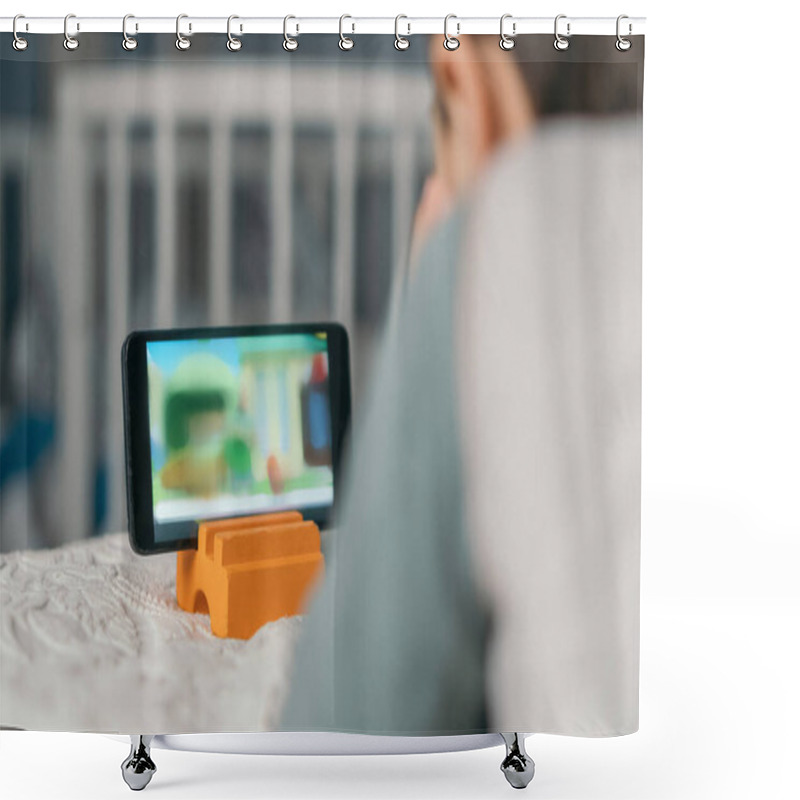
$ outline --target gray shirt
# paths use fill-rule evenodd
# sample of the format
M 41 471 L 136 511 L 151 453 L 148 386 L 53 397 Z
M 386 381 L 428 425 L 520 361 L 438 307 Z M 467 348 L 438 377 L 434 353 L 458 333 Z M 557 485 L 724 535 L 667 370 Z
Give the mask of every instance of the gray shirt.
M 419 735 L 486 731 L 483 665 L 488 617 L 476 594 L 465 529 L 453 353 L 455 285 L 462 215 L 455 214 L 437 231 L 425 249 L 419 273 L 388 330 L 380 352 L 365 417 L 355 420 L 352 455 L 347 464 L 347 485 L 324 585 L 313 601 L 296 658 L 290 697 L 282 719 L 282 729 L 414 734 Z

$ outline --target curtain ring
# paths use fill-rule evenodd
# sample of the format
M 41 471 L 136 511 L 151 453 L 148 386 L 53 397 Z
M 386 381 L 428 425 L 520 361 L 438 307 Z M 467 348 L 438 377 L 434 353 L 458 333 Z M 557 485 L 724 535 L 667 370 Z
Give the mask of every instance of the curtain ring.
M 297 38 L 290 36 L 288 32 L 288 21 L 297 19 L 291 15 L 287 15 L 284 19 L 283 31 L 284 37 L 283 45 L 284 50 L 291 52 L 296 50 L 299 45 Z M 297 34 L 299 32 L 299 23 L 296 27 Z
M 616 27 L 616 32 L 617 40 L 615 44 L 616 47 L 619 51 L 624 52 L 630 49 L 633 43 L 629 39 L 625 38 L 621 35 L 621 21 L 630 18 L 626 15 L 621 15 L 617 18 Z M 628 23 L 628 35 L 632 34 L 632 24 Z
M 77 49 L 79 45 L 78 39 L 70 34 L 68 28 L 69 20 L 76 18 L 76 14 L 67 14 L 64 19 L 64 39 L 63 46 L 66 50 L 71 52 Z M 79 23 L 76 23 L 76 30 L 79 31 Z
M 460 24 L 457 20 L 456 27 L 456 36 L 451 36 L 448 32 L 448 24 L 450 19 L 457 19 L 457 15 L 453 14 L 448 14 L 444 20 L 444 36 L 443 45 L 446 50 L 451 51 L 457 50 L 460 45 L 458 38 L 457 38 L 460 32 Z
M 233 20 L 239 19 L 238 15 L 232 15 L 228 17 L 227 28 L 227 32 L 228 40 L 226 44 L 228 50 L 235 53 L 241 49 L 243 44 L 241 39 L 232 35 L 231 24 Z M 240 33 L 242 29 L 242 26 L 240 26 Z
M 15 16 L 14 15 L 12 28 L 13 38 L 12 46 L 16 51 L 21 52 L 27 49 L 29 42 L 24 38 L 19 35 L 17 27 L 19 19 L 25 19 L 24 15 L 19 14 Z M 26 24 L 26 31 L 27 29 L 27 22 Z
M 354 46 L 354 41 L 351 37 L 346 37 L 343 32 L 343 24 L 345 19 L 353 20 L 349 14 L 345 14 L 340 17 L 339 24 L 339 48 L 344 51 L 350 51 Z M 355 24 L 351 22 L 353 33 L 355 30 Z
M 395 17 L 395 38 L 394 47 L 399 51 L 406 51 L 410 46 L 410 39 L 401 36 L 399 32 L 399 23 L 401 19 L 409 19 L 406 15 L 402 14 Z M 407 22 L 407 36 L 410 36 L 411 32 L 409 22 Z
M 129 19 L 135 19 L 134 15 L 130 14 L 126 14 L 123 18 L 122 25 L 122 47 L 127 51 L 132 51 L 136 49 L 138 45 L 138 42 L 136 38 L 131 36 L 127 33 L 127 23 Z M 135 25 L 135 29 L 138 33 L 138 22 Z
M 188 50 L 191 45 L 191 40 L 181 33 L 180 24 L 181 26 L 181 20 L 188 18 L 188 14 L 179 14 L 176 19 L 176 40 L 175 44 L 177 49 L 181 51 Z M 189 25 L 189 30 L 191 33 L 191 22 Z
M 516 23 L 512 21 L 512 31 L 511 35 L 506 34 L 504 30 L 504 24 L 506 19 L 512 19 L 512 14 L 503 14 L 500 20 L 500 36 L 499 45 L 501 49 L 507 51 L 513 49 L 515 45 L 514 37 L 516 36 Z
M 569 40 L 561 34 L 559 32 L 559 21 L 562 19 L 567 19 L 567 15 L 560 14 L 555 17 L 554 28 L 554 36 L 555 34 L 554 46 L 556 50 L 561 51 L 568 49 L 569 45 Z M 571 35 L 571 26 L 570 22 L 567 22 L 567 36 Z

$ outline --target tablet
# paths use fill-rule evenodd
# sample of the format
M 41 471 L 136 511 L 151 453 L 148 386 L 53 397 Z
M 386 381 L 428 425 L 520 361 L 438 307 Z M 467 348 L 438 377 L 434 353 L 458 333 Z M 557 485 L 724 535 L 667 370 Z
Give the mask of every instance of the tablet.
M 350 387 L 348 337 L 342 325 L 325 323 L 131 332 L 122 348 L 123 392 L 129 534 L 132 548 L 141 555 L 196 547 L 198 526 L 203 521 L 297 509 L 324 528 L 329 524 L 339 483 L 339 460 L 350 417 Z

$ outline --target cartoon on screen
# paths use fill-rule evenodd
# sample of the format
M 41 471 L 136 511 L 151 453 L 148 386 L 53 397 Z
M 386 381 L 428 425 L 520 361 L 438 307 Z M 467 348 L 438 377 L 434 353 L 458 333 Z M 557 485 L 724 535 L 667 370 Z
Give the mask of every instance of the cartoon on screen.
M 327 343 L 324 335 L 300 334 L 281 336 L 151 342 L 147 344 L 151 454 L 154 516 L 157 524 L 179 520 L 220 517 L 303 506 L 331 504 L 333 485 Z

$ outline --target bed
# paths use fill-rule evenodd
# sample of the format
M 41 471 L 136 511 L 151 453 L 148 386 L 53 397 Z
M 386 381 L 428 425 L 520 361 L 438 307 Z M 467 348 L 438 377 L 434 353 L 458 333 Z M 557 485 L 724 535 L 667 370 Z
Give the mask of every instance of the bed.
M 264 625 L 250 640 L 220 639 L 211 634 L 207 615 L 182 612 L 175 600 L 175 553 L 141 558 L 131 551 L 126 534 L 118 532 L 49 550 L 19 551 L 0 556 L 0 688 L 3 728 L 85 731 L 130 736 L 130 753 L 122 764 L 123 779 L 134 790 L 145 788 L 156 770 L 151 750 L 156 748 L 254 754 L 400 754 L 478 749 L 506 743 L 506 755 L 500 767 L 511 785 L 522 789 L 533 778 L 534 764 L 525 751 L 523 733 L 495 733 L 454 736 L 400 737 L 338 733 L 293 733 L 274 731 L 288 687 L 293 648 L 304 620 L 300 617 L 284 618 Z

